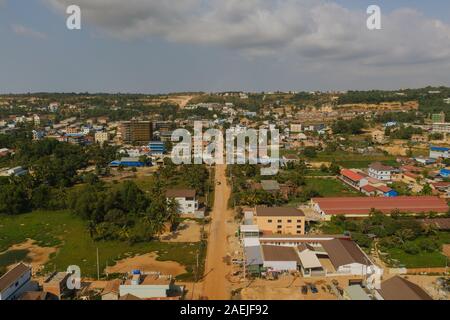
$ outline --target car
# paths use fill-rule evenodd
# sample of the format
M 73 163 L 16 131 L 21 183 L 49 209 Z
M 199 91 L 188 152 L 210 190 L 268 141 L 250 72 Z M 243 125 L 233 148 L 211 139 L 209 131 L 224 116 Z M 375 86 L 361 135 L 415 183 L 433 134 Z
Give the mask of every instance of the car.
M 307 295 L 308 293 L 308 287 L 306 286 L 302 286 L 301 289 L 302 294 Z
M 309 286 L 311 291 L 313 294 L 317 294 L 319 292 L 317 288 L 314 284 L 310 284 Z

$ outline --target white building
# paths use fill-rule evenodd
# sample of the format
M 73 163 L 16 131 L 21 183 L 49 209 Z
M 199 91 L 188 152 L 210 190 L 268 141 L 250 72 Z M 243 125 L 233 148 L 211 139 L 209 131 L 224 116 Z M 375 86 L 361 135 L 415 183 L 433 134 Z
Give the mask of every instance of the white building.
M 392 175 L 395 171 L 395 169 L 394 168 L 390 166 L 386 166 L 378 162 L 369 166 L 369 170 L 368 172 L 369 176 L 378 180 L 383 181 L 391 181 L 392 179 Z
M 166 194 L 167 201 L 174 200 L 177 202 L 180 213 L 185 214 L 195 214 L 199 208 L 199 204 L 196 198 L 196 191 L 191 189 L 173 189 L 167 191 Z
M 31 268 L 22 263 L 20 263 L 1 277 L 0 280 L 0 300 L 15 300 L 19 298 L 24 292 L 37 290 L 36 284 L 31 281 L 31 274 L 32 276 Z

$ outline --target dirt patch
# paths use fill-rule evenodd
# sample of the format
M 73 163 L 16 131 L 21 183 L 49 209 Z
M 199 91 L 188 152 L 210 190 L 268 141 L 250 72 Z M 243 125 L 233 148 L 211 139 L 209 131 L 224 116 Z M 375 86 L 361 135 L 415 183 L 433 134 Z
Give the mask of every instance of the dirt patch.
M 31 264 L 34 273 L 42 270 L 44 266 L 50 259 L 50 255 L 57 252 L 57 248 L 51 247 L 41 247 L 36 244 L 34 240 L 28 239 L 27 241 L 20 244 L 13 245 L 7 250 L 1 254 L 7 253 L 7 252 L 24 250 L 28 251 L 26 258 L 27 264 Z M 7 270 L 8 269 L 12 268 L 15 264 L 12 265 L 8 266 Z
M 190 220 L 185 220 L 180 224 L 175 232 L 170 232 L 163 234 L 160 238 L 162 242 L 173 242 L 186 243 L 199 242 L 201 239 L 201 227 L 196 221 Z
M 185 267 L 178 263 L 173 261 L 157 261 L 157 254 L 153 253 L 146 254 L 125 259 L 120 261 L 114 266 L 106 268 L 106 273 L 128 273 L 134 270 L 140 270 L 143 272 L 159 272 L 164 275 L 168 275 L 177 276 L 186 273 Z

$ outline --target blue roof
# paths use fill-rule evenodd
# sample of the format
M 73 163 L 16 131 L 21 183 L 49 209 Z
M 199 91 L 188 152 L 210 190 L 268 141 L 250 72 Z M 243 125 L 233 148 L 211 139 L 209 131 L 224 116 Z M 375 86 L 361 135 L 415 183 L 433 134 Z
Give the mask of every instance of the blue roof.
M 431 146 L 431 150 L 434 151 L 439 151 L 443 152 L 450 151 L 450 148 L 442 147 Z

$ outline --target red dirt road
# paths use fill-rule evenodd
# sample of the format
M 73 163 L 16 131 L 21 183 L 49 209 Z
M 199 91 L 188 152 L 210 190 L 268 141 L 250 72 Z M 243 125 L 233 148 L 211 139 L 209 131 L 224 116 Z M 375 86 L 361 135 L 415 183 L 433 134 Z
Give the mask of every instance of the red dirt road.
M 231 267 L 227 265 L 225 259 L 228 253 L 227 230 L 227 220 L 233 219 L 233 211 L 228 208 L 228 200 L 231 194 L 231 189 L 227 183 L 226 174 L 226 165 L 217 165 L 215 175 L 215 200 L 213 209 L 211 215 L 211 222 L 209 236 L 205 269 L 205 277 L 203 281 L 202 295 L 205 299 L 212 300 L 227 300 L 231 298 L 230 284 L 226 278 L 231 271 Z

